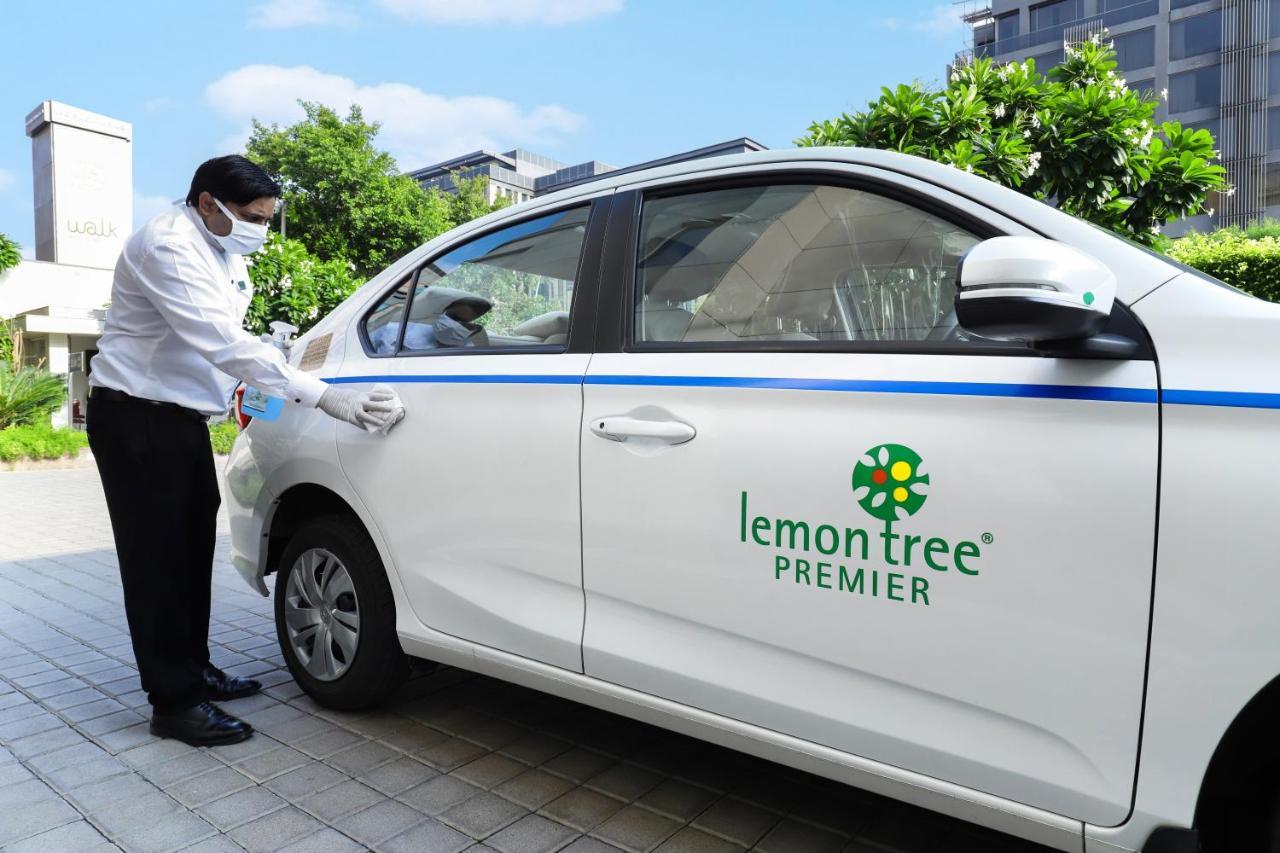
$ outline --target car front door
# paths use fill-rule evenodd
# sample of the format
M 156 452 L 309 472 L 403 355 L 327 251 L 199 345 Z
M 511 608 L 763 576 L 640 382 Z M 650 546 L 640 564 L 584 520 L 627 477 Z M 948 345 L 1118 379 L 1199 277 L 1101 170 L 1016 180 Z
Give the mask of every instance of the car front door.
M 581 672 L 580 642 L 582 623 L 578 457 L 582 380 L 590 355 L 591 313 L 597 264 L 582 260 L 603 228 L 607 199 L 549 212 L 541 212 L 491 230 L 431 258 L 408 279 L 384 295 L 360 323 L 364 356 L 345 359 L 340 381 L 360 385 L 382 382 L 395 386 L 406 406 L 407 418 L 385 438 L 341 429 L 338 448 L 343 470 L 381 530 L 413 614 L 424 625 L 453 636 Z
M 1029 232 L 988 209 L 902 176 L 855 169 L 620 192 L 614 202 L 622 237 L 605 267 L 620 275 L 617 331 L 605 329 L 586 377 L 582 448 L 586 674 L 837 749 L 1097 824 L 1118 824 L 1129 810 L 1138 741 L 1153 561 L 1158 434 L 1157 377 L 1151 356 L 1113 361 L 1037 357 L 1024 347 L 971 340 L 955 323 L 952 305 L 958 260 L 980 238 Z

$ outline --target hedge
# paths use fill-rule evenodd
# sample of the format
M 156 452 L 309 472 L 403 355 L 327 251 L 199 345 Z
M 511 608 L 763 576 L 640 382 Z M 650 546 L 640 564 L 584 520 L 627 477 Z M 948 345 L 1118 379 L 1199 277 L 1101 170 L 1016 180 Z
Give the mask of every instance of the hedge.
M 88 442 L 87 437 L 83 432 L 62 428 L 56 429 L 46 426 L 23 425 L 0 429 L 0 461 L 11 462 L 23 459 L 54 459 L 76 455 Z
M 1167 253 L 1174 259 L 1263 299 L 1280 303 L 1280 223 L 1270 222 L 1252 226 L 1247 230 L 1231 228 L 1205 234 L 1193 233 L 1173 241 Z
M 222 455 L 229 454 L 238 432 L 235 422 L 231 420 L 226 420 L 209 426 L 211 443 L 214 453 Z

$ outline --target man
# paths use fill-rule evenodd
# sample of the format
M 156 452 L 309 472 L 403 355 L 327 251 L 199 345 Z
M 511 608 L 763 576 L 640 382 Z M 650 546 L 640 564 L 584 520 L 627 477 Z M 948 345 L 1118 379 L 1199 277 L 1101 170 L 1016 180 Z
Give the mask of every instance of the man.
M 410 319 L 405 326 L 403 349 L 410 351 L 419 351 L 443 347 L 475 346 L 475 337 L 482 328 L 475 321 L 491 310 L 492 304 L 487 299 L 465 291 L 446 287 L 427 287 L 420 290 L 414 300 L 414 309 L 423 301 L 422 316 L 426 318 L 436 317 L 433 322 L 421 322 Z M 376 353 L 394 353 L 400 328 L 399 323 L 385 323 L 370 334 L 370 342 Z
M 87 428 L 107 500 L 120 567 L 126 612 L 140 678 L 153 709 L 151 732 L 195 745 L 233 744 L 250 736 L 253 728 L 210 703 L 251 695 L 262 687 L 257 681 L 230 676 L 210 664 L 208 644 L 212 565 L 219 491 L 206 422 L 210 415 L 225 413 L 238 380 L 298 405 L 314 407 L 356 426 L 385 433 L 404 413 L 392 390 L 379 388 L 363 392 L 331 385 L 288 364 L 279 349 L 242 329 L 242 323 L 252 295 L 244 256 L 262 247 L 281 189 L 262 169 L 240 155 L 211 159 L 197 168 L 185 201 L 149 221 L 128 240 L 114 271 L 111 305 L 92 369 Z

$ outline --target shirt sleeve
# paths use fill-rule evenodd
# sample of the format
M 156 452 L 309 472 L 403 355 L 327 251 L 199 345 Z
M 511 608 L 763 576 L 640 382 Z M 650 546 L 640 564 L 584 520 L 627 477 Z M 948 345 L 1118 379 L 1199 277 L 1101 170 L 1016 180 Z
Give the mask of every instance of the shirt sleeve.
M 221 371 L 266 392 L 305 406 L 314 407 L 328 386 L 319 378 L 289 365 L 278 348 L 257 338 L 244 329 L 220 289 L 229 285 L 210 275 L 206 266 L 189 246 L 161 243 L 142 259 L 138 276 L 144 294 L 180 339 Z

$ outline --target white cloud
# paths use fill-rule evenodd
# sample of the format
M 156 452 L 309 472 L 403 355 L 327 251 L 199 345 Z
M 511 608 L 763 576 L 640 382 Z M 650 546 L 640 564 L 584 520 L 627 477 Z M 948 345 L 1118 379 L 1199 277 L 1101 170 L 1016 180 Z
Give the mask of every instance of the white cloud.
M 10 171 L 4 169 L 0 169 L 0 189 L 5 189 L 14 184 L 16 180 L 15 175 Z
M 251 10 L 250 26 L 268 29 L 278 29 L 305 26 L 348 26 L 357 22 L 356 16 L 349 10 L 329 0 L 267 0 Z
M 133 194 L 133 228 L 137 228 L 155 216 L 163 212 L 173 205 L 175 200 L 169 197 L 144 195 L 135 190 Z
M 379 5 L 391 13 L 410 20 L 438 24 L 473 24 L 477 23 L 550 26 L 570 24 L 617 12 L 623 8 L 623 0 L 375 0 Z
M 585 118 L 557 105 L 539 105 L 528 109 L 508 100 L 489 96 L 441 96 L 404 83 L 360 84 L 350 78 L 326 73 L 307 66 L 248 65 L 224 75 L 206 88 L 205 97 L 214 109 L 227 118 L 247 123 L 252 118 L 268 123 L 292 123 L 304 117 L 298 100 L 313 101 L 328 105 L 343 115 L 352 104 L 361 105 L 366 119 L 382 123 L 378 144 L 391 152 L 402 169 L 409 170 L 481 148 L 504 150 L 515 147 L 553 143 L 584 126 Z M 243 141 L 245 130 L 226 142 Z
M 880 20 L 881 25 L 888 29 L 921 32 L 937 36 L 964 35 L 967 28 L 956 6 L 948 4 L 935 6 L 928 15 L 919 18 L 908 20 L 893 18 Z

